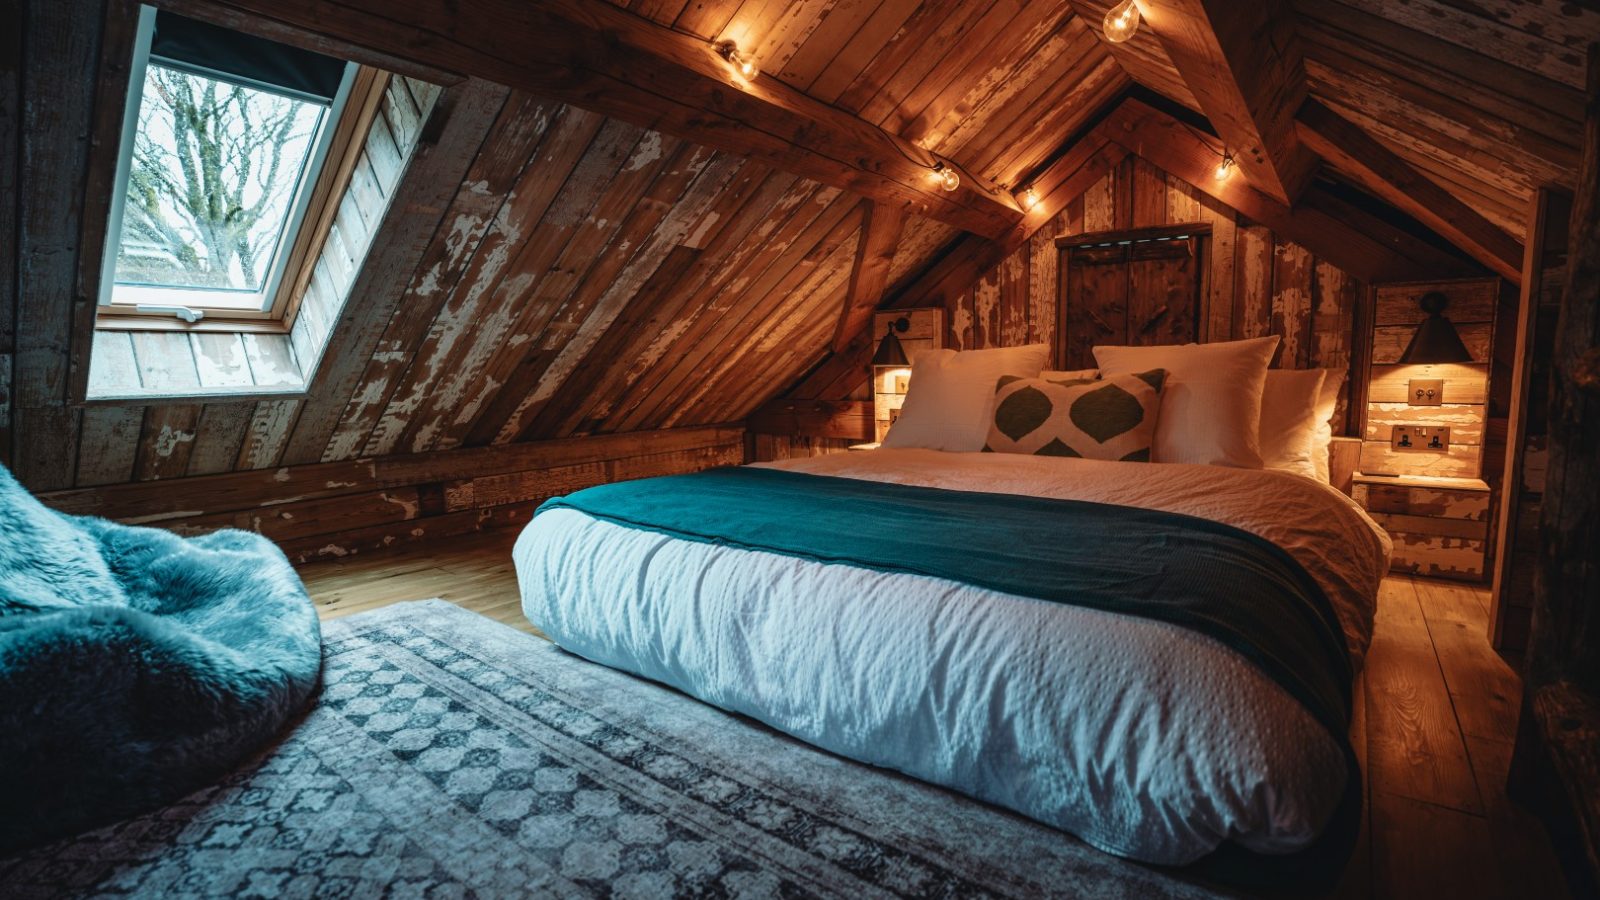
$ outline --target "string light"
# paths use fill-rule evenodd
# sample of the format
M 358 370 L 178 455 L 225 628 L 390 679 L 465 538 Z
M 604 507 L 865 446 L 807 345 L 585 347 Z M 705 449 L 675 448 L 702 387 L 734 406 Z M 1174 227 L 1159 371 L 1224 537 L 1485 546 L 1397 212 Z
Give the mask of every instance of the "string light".
M 1109 10 L 1103 20 L 1103 31 L 1109 42 L 1120 43 L 1129 40 L 1137 33 L 1140 22 L 1140 12 L 1134 0 L 1123 0 L 1123 2 Z
M 1227 180 L 1230 176 L 1235 164 L 1234 160 L 1230 153 L 1225 153 L 1216 168 L 1214 174 L 1215 178 L 1219 181 Z
M 747 80 L 754 79 L 759 73 L 759 68 L 755 58 L 740 51 L 736 43 L 732 40 L 725 40 L 716 45 L 717 52 L 732 65 L 739 74 Z
M 1020 193 L 1019 198 L 1021 204 L 1026 211 L 1031 211 L 1039 204 L 1039 198 L 1036 191 L 1032 186 L 1028 186 Z
M 958 188 L 960 181 L 958 173 L 952 168 L 947 166 L 941 161 L 935 164 L 932 170 L 933 177 L 937 179 L 945 191 L 952 192 Z

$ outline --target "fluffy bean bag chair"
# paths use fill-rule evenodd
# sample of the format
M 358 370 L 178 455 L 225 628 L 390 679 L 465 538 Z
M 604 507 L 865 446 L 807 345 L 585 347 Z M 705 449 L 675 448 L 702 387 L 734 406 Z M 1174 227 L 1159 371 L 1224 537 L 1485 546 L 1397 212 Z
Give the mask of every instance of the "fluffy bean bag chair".
M 0 854 L 100 825 L 173 801 L 221 776 L 272 739 L 306 705 L 317 686 L 321 663 L 320 629 L 312 603 L 281 550 L 260 535 L 227 530 L 188 540 L 159 529 L 122 526 L 103 519 L 61 515 L 41 505 L 0 466 Z

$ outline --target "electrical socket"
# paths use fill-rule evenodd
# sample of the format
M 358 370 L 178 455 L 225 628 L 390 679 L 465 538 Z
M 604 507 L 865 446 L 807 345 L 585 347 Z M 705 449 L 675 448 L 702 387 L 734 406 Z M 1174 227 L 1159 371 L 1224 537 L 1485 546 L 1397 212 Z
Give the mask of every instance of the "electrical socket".
M 1396 451 L 1413 451 L 1442 453 L 1448 451 L 1450 442 L 1450 428 L 1446 426 L 1393 425 L 1391 437 L 1391 448 Z

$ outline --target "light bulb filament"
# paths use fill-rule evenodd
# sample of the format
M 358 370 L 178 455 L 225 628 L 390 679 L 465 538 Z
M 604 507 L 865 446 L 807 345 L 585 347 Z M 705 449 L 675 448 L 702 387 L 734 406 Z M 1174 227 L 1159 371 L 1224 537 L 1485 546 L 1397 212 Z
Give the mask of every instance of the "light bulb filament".
M 1235 164 L 1231 154 L 1225 153 L 1215 170 L 1214 175 L 1217 180 L 1226 180 L 1230 175 Z
M 944 191 L 951 192 L 955 191 L 960 183 L 959 175 L 952 167 L 946 166 L 942 161 L 935 164 L 932 170 L 933 177 L 938 180 Z
M 759 68 L 756 58 L 741 51 L 733 40 L 725 40 L 716 45 L 717 52 L 734 67 L 735 71 L 743 78 L 747 80 L 754 79 L 759 73 Z
M 1031 211 L 1037 207 L 1039 200 L 1037 193 L 1033 187 L 1029 186 L 1022 191 L 1019 197 L 1021 203 L 1025 210 Z
M 1103 31 L 1107 39 L 1117 43 L 1124 42 L 1132 38 L 1138 30 L 1140 22 L 1140 12 L 1134 0 L 1123 0 L 1123 2 L 1109 10 L 1103 20 Z

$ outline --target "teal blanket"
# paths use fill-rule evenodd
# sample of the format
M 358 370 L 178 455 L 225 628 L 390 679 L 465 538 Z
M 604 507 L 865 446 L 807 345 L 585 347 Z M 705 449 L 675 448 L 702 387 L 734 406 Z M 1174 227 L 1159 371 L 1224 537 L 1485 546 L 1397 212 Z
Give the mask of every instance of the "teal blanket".
M 1212 872 L 1233 881 L 1268 882 L 1343 865 L 1359 820 L 1361 776 L 1347 738 L 1353 676 L 1340 623 L 1319 585 L 1285 551 L 1265 539 L 1231 526 L 1182 514 L 1089 502 L 950 490 L 811 475 L 781 470 L 739 467 L 604 485 L 547 501 L 537 512 L 565 508 L 615 523 L 685 539 L 884 571 L 940 578 L 1015 595 L 1169 622 L 1207 635 L 1236 650 L 1300 701 L 1344 747 L 1350 771 L 1345 804 L 1314 850 L 1272 858 L 1219 849 Z

